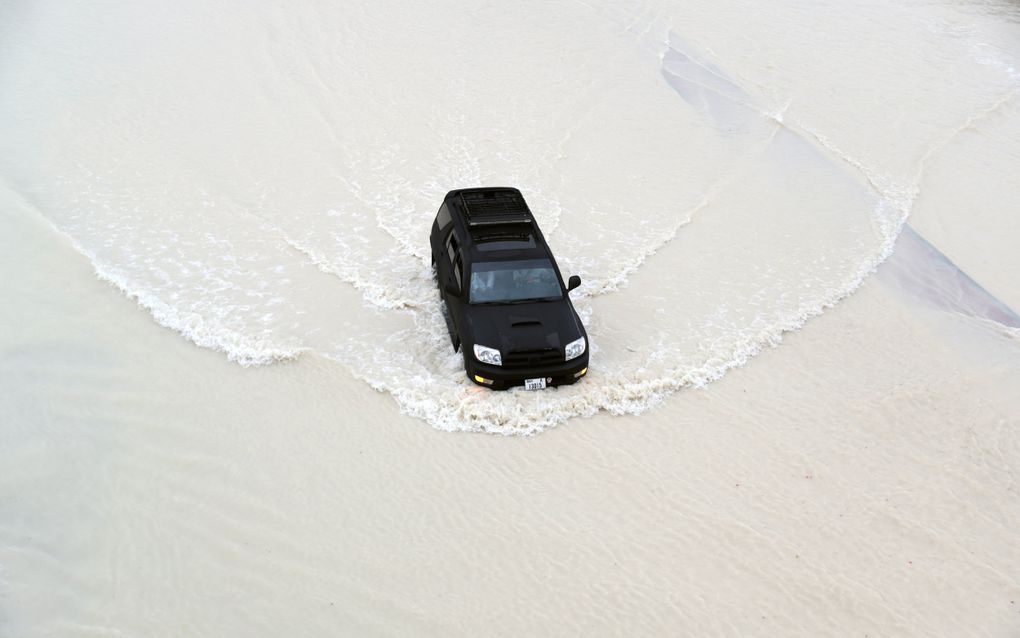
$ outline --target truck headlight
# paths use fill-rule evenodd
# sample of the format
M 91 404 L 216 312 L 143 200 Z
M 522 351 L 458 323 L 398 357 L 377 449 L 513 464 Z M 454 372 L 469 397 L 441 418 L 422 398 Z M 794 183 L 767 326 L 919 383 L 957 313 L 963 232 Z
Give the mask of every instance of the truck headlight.
M 569 361 L 579 356 L 585 352 L 586 348 L 586 342 L 585 337 L 582 336 L 576 340 L 569 343 L 565 349 L 565 359 Z
M 476 344 L 473 347 L 474 354 L 477 360 L 480 362 L 492 365 L 501 366 L 502 364 L 500 350 Z

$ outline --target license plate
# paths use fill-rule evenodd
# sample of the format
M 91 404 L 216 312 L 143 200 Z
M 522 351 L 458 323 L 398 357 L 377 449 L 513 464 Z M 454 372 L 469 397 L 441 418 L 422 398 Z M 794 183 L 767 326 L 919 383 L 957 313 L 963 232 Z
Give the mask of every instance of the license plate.
M 535 378 L 533 379 L 525 379 L 525 390 L 537 390 L 546 388 L 546 378 Z

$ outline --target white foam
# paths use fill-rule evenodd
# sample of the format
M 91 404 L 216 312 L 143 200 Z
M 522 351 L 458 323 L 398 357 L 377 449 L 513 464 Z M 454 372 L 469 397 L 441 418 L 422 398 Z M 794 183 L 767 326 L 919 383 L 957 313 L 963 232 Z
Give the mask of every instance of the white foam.
M 159 325 L 173 330 L 198 346 L 224 353 L 229 360 L 246 367 L 264 365 L 295 359 L 310 348 L 300 346 L 279 344 L 265 338 L 254 337 L 222 326 L 195 312 L 186 312 L 165 301 L 142 286 L 136 285 L 127 277 L 102 261 L 45 217 L 40 215 L 50 226 L 54 232 L 65 239 L 73 248 L 87 259 L 98 278 L 112 285 L 150 314 Z M 273 299 L 274 304 L 281 302 Z

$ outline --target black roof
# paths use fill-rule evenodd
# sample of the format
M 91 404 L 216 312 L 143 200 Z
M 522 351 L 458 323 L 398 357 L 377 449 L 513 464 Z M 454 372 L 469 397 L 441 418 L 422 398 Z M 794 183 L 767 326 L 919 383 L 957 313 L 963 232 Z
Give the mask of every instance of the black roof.
M 521 242 L 522 247 L 484 253 L 484 260 L 531 258 L 551 255 L 529 207 L 518 189 L 509 187 L 486 187 L 453 190 L 446 194 L 446 203 L 466 235 L 466 243 L 478 259 L 483 257 L 477 254 L 478 244 L 495 241 Z

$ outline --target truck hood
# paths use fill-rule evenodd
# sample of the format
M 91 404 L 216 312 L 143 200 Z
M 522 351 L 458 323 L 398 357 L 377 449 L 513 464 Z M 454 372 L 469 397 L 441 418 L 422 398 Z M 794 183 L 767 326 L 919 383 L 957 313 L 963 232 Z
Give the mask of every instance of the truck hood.
M 566 344 L 583 335 L 583 330 L 568 299 L 554 301 L 501 305 L 474 305 L 467 314 L 468 323 L 476 344 L 497 348 L 502 352 L 525 351 L 554 348 L 562 351 Z

